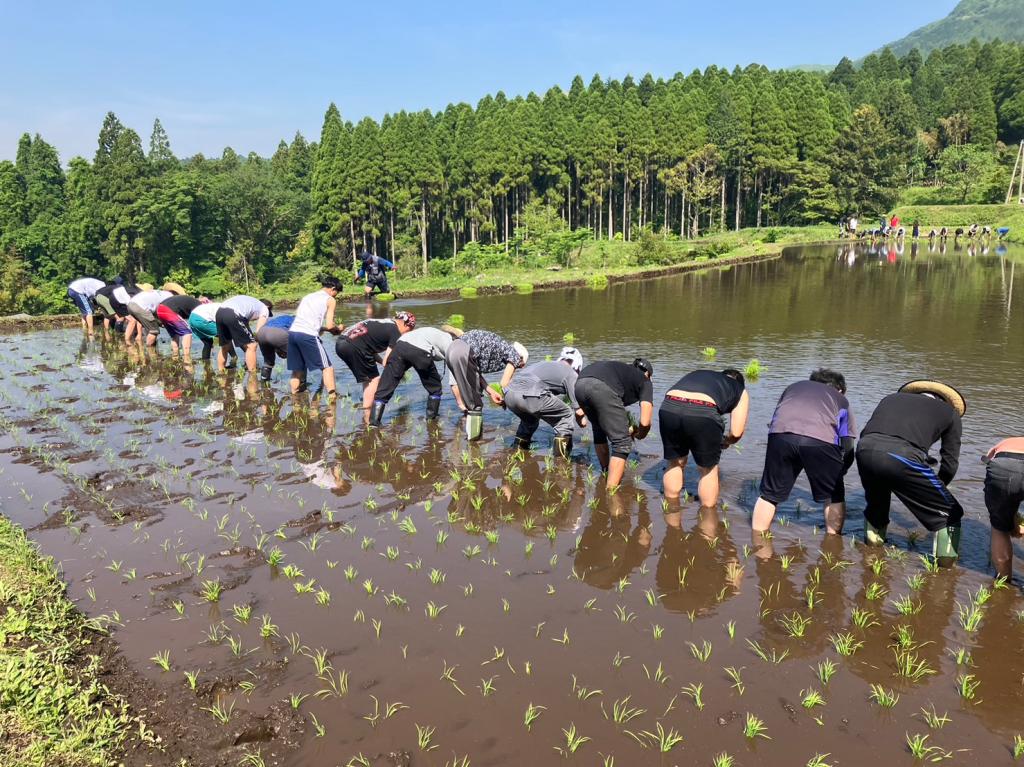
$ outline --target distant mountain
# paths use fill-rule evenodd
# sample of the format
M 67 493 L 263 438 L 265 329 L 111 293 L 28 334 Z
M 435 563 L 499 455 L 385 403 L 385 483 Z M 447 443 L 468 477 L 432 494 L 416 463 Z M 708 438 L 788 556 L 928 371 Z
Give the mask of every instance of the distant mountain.
M 898 56 L 904 55 L 914 48 L 918 48 L 925 55 L 935 49 L 954 44 L 967 44 L 974 38 L 982 42 L 997 39 L 1024 42 L 1024 0 L 962 0 L 947 17 L 924 26 L 887 46 Z

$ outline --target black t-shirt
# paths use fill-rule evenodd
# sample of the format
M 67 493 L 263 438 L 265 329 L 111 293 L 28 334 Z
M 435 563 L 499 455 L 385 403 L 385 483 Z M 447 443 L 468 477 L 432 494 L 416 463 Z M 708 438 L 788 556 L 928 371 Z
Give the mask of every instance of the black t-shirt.
M 744 384 L 738 380 L 717 371 L 707 370 L 697 370 L 686 375 L 669 388 L 670 391 L 675 390 L 705 394 L 710 397 L 716 402 L 719 412 L 723 414 L 732 412 L 738 404 L 744 389 Z
M 902 392 L 887 396 L 879 403 L 862 433 L 862 438 L 871 434 L 886 435 L 902 439 L 924 452 L 928 451 L 934 443 L 941 440 L 941 462 L 939 477 L 945 482 L 951 481 L 958 470 L 962 431 L 961 417 L 946 401 L 917 393 Z
M 164 300 L 161 305 L 165 306 L 182 318 L 187 319 L 193 310 L 200 305 L 199 300 L 191 296 L 185 295 L 176 295 Z
M 374 355 L 382 353 L 392 346 L 402 336 L 397 325 L 393 320 L 384 320 L 369 319 L 360 322 L 344 331 L 341 337 Z
M 590 364 L 581 371 L 579 378 L 593 378 L 602 381 L 606 384 L 622 398 L 624 405 L 631 405 L 640 402 L 653 402 L 653 384 L 640 369 L 630 364 L 614 361 L 603 361 Z

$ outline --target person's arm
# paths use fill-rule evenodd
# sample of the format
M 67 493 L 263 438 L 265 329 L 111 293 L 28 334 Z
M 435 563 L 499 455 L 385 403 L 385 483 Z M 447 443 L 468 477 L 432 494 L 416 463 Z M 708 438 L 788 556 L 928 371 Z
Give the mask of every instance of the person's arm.
M 382 266 L 387 270 L 395 271 L 396 267 L 395 264 L 389 260 L 378 257 L 378 263 Z
M 330 332 L 334 335 L 338 335 L 341 331 L 340 326 L 335 323 L 336 301 L 335 297 L 331 297 L 327 303 L 325 317 L 324 330 Z
M 749 413 L 750 400 L 748 392 L 744 390 L 737 405 L 732 412 L 730 416 L 729 434 L 727 440 L 730 445 L 740 441 L 744 435 Z
M 257 320 L 256 325 L 254 329 L 254 335 L 260 331 L 268 321 L 268 315 L 260 315 Z
M 941 448 L 940 452 L 941 462 L 939 473 L 939 479 L 947 484 L 952 481 L 957 472 L 959 464 L 959 455 L 961 447 L 962 425 L 959 415 L 954 415 L 953 421 L 943 433 L 941 439 Z
M 648 436 L 651 428 L 653 416 L 653 403 L 649 401 L 642 401 L 640 404 L 640 421 L 633 434 L 635 439 L 642 440 Z
M 361 266 L 356 273 L 355 282 L 359 282 L 360 280 L 364 279 L 365 275 L 365 266 Z
M 381 358 L 381 362 L 382 366 L 387 364 L 389 358 L 392 351 L 392 347 L 388 347 Z
M 500 385 L 503 390 L 508 387 L 516 371 L 516 367 L 511 363 L 507 363 L 500 380 Z

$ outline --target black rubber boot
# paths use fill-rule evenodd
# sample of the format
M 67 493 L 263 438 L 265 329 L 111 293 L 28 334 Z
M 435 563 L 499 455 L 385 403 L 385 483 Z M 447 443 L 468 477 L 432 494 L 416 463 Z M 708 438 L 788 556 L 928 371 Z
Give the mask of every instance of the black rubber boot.
M 513 438 L 513 447 L 520 450 L 527 451 L 530 449 L 531 444 L 531 440 L 523 438 L 517 436 Z
M 370 427 L 381 427 L 383 414 L 386 407 L 386 403 L 378 401 L 375 401 L 371 409 L 369 423 Z
M 268 365 L 261 366 L 261 372 L 260 377 L 262 381 L 267 382 L 271 380 L 272 371 L 272 367 Z
M 429 396 L 426 403 L 426 415 L 427 419 L 434 419 L 438 418 L 441 401 L 441 396 Z
M 573 444 L 572 437 L 555 437 L 553 443 L 553 451 L 556 457 L 562 458 L 568 460 L 571 456 L 572 448 Z

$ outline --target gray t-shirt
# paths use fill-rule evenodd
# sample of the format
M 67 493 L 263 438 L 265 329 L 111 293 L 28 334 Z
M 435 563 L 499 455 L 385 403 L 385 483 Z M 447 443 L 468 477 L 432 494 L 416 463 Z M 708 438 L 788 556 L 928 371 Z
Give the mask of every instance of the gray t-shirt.
M 400 340 L 424 351 L 430 353 L 435 360 L 444 360 L 453 339 L 451 335 L 440 329 L 431 327 L 425 327 L 413 330 L 403 335 Z
M 770 424 L 769 434 L 788 433 L 813 438 L 829 444 L 840 445 L 842 438 L 855 436 L 855 425 L 847 398 L 831 386 L 808 380 L 791 384 L 784 392 L 778 404 Z
M 546 393 L 567 396 L 574 410 L 579 408 L 575 395 L 575 387 L 578 375 L 567 363 L 554 361 L 547 361 L 530 365 L 515 375 L 508 387 L 508 391 L 516 391 L 525 396 L 541 396 Z

